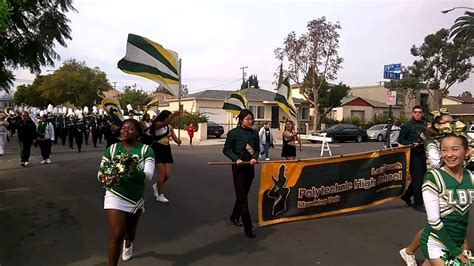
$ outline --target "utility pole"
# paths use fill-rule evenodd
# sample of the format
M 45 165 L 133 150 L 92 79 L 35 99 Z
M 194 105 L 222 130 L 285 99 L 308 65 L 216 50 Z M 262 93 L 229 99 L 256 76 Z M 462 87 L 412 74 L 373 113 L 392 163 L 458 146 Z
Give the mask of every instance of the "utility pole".
M 245 75 L 246 77 L 245 69 L 249 67 L 248 66 L 244 66 L 239 69 L 242 69 L 243 81 L 244 84 L 245 82 Z

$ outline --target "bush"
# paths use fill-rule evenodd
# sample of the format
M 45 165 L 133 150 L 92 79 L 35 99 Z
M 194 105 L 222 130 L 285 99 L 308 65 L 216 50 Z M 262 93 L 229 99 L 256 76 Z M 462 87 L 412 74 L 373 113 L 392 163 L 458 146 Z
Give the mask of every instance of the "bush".
M 197 132 L 198 128 L 198 124 L 200 123 L 204 123 L 208 121 L 208 119 L 205 115 L 198 112 L 186 112 L 183 114 L 178 118 L 178 117 L 173 120 L 172 124 L 174 128 L 183 129 L 189 124 L 192 123 L 196 130 Z
M 381 115 L 377 115 L 377 114 L 373 116 L 372 120 L 371 120 L 364 126 L 367 128 L 369 128 L 373 126 L 373 125 L 382 124 L 388 124 L 389 120 L 389 117 Z
M 343 119 L 340 123 L 353 124 L 357 125 L 358 126 L 364 125 L 363 124 L 362 120 L 358 117 L 356 116 L 352 116 L 354 117 L 347 117 Z

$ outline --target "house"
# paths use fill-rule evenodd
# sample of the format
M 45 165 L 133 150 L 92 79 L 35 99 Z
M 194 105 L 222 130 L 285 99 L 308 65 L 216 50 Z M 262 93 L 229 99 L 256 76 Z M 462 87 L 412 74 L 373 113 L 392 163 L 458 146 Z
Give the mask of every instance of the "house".
M 348 96 L 342 99 L 341 106 L 333 109 L 327 116 L 329 118 L 340 121 L 347 118 L 358 117 L 362 123 L 368 123 L 375 115 L 388 117 L 390 107 L 385 103 L 387 100 L 387 89 L 380 85 L 375 86 L 353 87 L 352 86 Z M 399 99 L 396 105 L 392 107 L 392 116 L 399 119 L 402 109 Z M 304 99 L 303 95 L 300 92 L 298 85 L 295 84 L 291 86 L 292 90 L 292 96 L 300 99 Z
M 223 126 L 226 134 L 230 129 L 236 126 L 237 121 L 234 115 L 222 109 L 223 105 L 225 99 L 229 98 L 234 91 L 222 90 L 206 90 L 184 96 L 181 100 L 182 110 L 190 112 L 199 112 L 205 114 L 209 120 Z M 248 107 L 254 114 L 257 126 L 265 121 L 270 122 L 271 128 L 279 128 L 287 115 L 282 111 L 274 100 L 276 92 L 260 89 L 250 88 L 239 91 L 244 93 L 248 101 Z M 300 99 L 292 98 L 298 110 L 298 119 L 299 127 L 305 127 L 305 124 L 310 122 L 309 111 L 309 104 Z M 169 99 L 169 110 L 178 110 L 178 99 Z
M 376 101 L 361 97 L 355 96 L 347 96 L 342 99 L 340 107 L 334 108 L 328 116 L 329 118 L 340 121 L 344 119 L 357 117 L 364 124 L 372 120 L 374 116 L 383 116 L 388 117 L 390 107 L 386 104 L 382 102 Z M 392 116 L 396 118 L 400 117 L 401 106 L 392 106 Z
M 115 99 L 120 97 L 121 93 L 121 92 L 115 89 L 109 89 L 111 90 L 104 91 L 102 92 L 103 96 L 104 99 L 109 98 Z
M 449 96 L 445 96 L 442 101 L 442 108 L 447 108 L 450 113 L 453 117 L 461 120 L 467 123 L 474 123 L 474 97 L 467 97 Z
M 9 107 L 13 108 L 14 104 L 13 102 L 13 98 L 12 94 L 9 93 L 5 91 L 0 91 L 0 110 L 2 110 L 8 107 Z

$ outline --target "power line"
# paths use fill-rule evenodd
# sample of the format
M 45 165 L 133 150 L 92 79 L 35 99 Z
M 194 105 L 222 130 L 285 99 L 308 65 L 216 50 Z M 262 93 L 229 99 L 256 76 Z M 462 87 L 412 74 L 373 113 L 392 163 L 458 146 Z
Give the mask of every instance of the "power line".
M 196 91 L 204 90 L 218 87 L 228 85 L 233 83 L 238 82 L 241 80 L 239 79 L 237 80 L 236 80 L 226 83 L 217 85 L 204 88 L 198 89 Z

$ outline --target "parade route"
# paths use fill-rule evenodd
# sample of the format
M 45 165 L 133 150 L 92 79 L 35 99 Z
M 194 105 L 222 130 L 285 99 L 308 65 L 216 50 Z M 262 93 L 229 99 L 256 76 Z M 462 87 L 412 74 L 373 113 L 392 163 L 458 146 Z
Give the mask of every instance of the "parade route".
M 170 179 L 166 186 L 166 194 L 171 203 L 164 204 L 155 201 L 152 194 L 151 183 L 147 184 L 145 209 L 138 226 L 132 259 L 126 262 L 120 261 L 119 265 L 301 265 L 404 265 L 398 252 L 426 222 L 425 214 L 408 207 L 400 199 L 369 209 L 346 214 L 256 228 L 257 238 L 251 239 L 244 236 L 242 229 L 234 226 L 228 219 L 235 199 L 230 166 L 208 166 L 207 161 L 227 161 L 221 150 L 224 138 L 208 145 L 172 147 L 175 162 Z M 81 153 L 59 145 L 53 145 L 51 159 L 53 163 L 40 165 L 39 148 L 32 148 L 31 166 L 24 168 L 19 165 L 19 147 L 15 136 L 7 146 L 7 155 L 0 157 L 0 224 L 2 240 L 0 244 L 0 265 L 107 265 L 107 247 L 108 235 L 103 207 L 103 191 L 96 178 L 98 167 L 104 144 L 95 149 L 90 145 L 84 147 Z M 373 150 L 383 148 L 380 142 L 362 143 L 336 143 L 330 147 L 335 155 Z M 257 195 L 260 171 L 258 167 L 249 198 L 249 205 L 254 225 L 257 226 Z M 320 144 L 305 144 L 302 152 L 296 152 L 299 158 L 319 157 Z M 471 214 L 467 239 L 474 244 L 474 218 Z M 271 158 L 278 159 L 281 148 L 270 149 Z M 416 253 L 419 264 L 423 258 L 420 250 Z

